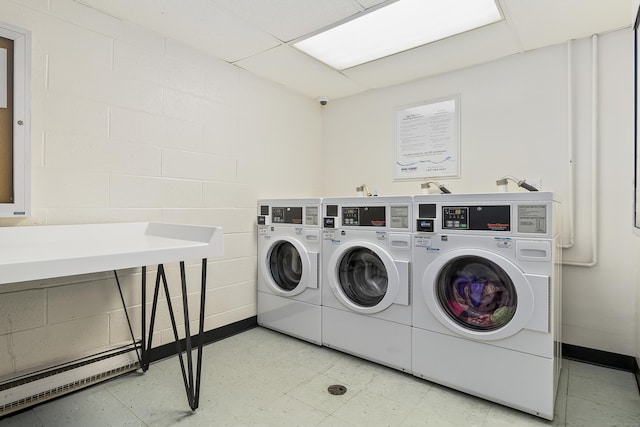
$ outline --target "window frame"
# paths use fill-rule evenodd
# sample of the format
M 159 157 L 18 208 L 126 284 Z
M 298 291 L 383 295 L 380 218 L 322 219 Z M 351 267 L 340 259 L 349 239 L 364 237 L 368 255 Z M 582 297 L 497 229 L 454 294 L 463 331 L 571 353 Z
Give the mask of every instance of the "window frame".
M 13 124 L 13 203 L 0 203 L 0 217 L 26 217 L 31 215 L 31 119 L 30 115 L 31 99 L 31 32 L 0 22 L 0 36 L 14 41 Z

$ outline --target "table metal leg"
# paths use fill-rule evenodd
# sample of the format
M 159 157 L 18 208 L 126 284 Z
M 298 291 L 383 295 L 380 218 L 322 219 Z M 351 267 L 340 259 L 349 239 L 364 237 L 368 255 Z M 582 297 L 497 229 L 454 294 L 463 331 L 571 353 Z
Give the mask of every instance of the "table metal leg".
M 195 407 L 197 408 L 199 404 L 200 384 L 202 364 L 202 357 L 204 341 L 204 329 L 205 313 L 206 291 L 207 265 L 207 259 L 203 259 L 201 269 L 201 282 L 200 315 L 199 321 L 198 344 L 198 349 L 196 373 L 195 395 L 194 397 Z
M 175 316 L 163 264 L 158 265 L 148 336 L 148 342 L 143 353 L 143 371 L 147 370 L 149 365 L 148 356 L 152 347 L 152 339 L 155 323 L 160 284 L 162 281 L 175 340 L 176 348 L 188 401 L 192 410 L 196 410 L 199 405 L 199 396 L 202 366 L 202 356 L 204 341 L 204 319 L 206 296 L 206 273 L 207 259 L 202 259 L 202 266 L 200 305 L 199 328 L 197 340 L 197 358 L 195 376 L 193 368 L 193 348 L 189 320 L 188 296 L 186 285 L 186 274 L 184 262 L 180 262 L 180 267 L 182 298 L 185 326 L 185 355 L 187 362 L 185 367 L 183 352 L 178 332 Z M 143 349 L 145 345 L 143 336 Z
M 162 264 L 159 264 L 156 276 L 156 281 L 154 290 L 154 294 L 152 302 L 152 307 L 148 337 L 146 344 L 143 339 L 143 347 L 145 347 L 143 363 L 142 370 L 144 371 L 148 370 L 150 361 L 150 351 L 152 347 L 153 332 L 155 326 L 155 322 L 161 277 L 164 277 L 164 268 Z M 143 289 L 145 289 L 146 281 L 146 275 L 143 273 Z M 143 330 L 146 319 L 143 320 Z M 143 291 L 146 297 L 146 290 Z M 146 305 L 146 301 L 142 303 Z M 147 311 L 144 309 L 143 313 Z
M 143 363 L 143 356 L 139 350 L 138 345 L 139 343 L 136 341 L 132 326 L 124 297 L 118 275 L 116 270 L 113 270 L 117 286 L 124 311 L 127 322 L 129 329 L 131 339 L 135 349 L 138 360 L 140 367 Z M 144 343 L 144 336 L 142 338 L 142 343 Z M 140 345 L 144 350 L 144 344 Z M 144 325 L 143 330 L 144 332 Z
M 146 266 L 143 265 L 141 275 L 142 273 L 141 294 L 142 299 L 141 306 L 141 319 L 142 317 L 141 326 L 141 368 L 143 372 L 148 370 L 149 360 L 149 353 L 146 347 Z

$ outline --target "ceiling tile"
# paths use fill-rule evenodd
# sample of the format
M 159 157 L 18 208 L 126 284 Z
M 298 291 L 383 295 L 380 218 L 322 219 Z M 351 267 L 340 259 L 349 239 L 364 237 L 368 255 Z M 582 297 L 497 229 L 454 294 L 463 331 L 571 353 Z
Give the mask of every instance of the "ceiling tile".
M 144 28 L 152 30 L 230 62 L 250 56 L 258 52 L 277 46 L 280 42 L 268 34 L 213 3 L 209 0 L 189 0 L 189 7 L 185 7 L 184 3 L 171 0 L 108 0 L 75 0 L 125 20 L 136 23 Z
M 218 5 L 226 9 L 235 15 L 274 36 L 282 41 L 289 41 L 318 30 L 362 11 L 363 9 L 359 4 L 352 0 L 216 0 L 212 0 Z
M 345 97 L 368 89 L 352 81 L 340 73 L 291 47 L 283 45 L 276 48 L 244 60 L 234 64 L 264 78 L 274 81 L 313 98 L 324 96 L 331 98 Z
M 587 37 L 596 34 L 626 27 L 632 24 L 633 17 L 631 13 L 631 0 L 534 0 L 500 0 L 504 13 L 514 28 L 525 50 L 529 50 L 549 45 L 556 44 L 572 39 Z

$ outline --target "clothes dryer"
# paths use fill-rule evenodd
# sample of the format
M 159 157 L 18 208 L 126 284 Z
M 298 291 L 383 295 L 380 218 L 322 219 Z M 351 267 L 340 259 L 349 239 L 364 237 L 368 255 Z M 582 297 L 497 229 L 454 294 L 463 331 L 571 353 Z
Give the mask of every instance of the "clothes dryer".
M 323 199 L 323 213 L 324 221 L 322 249 L 323 278 L 322 283 L 322 337 L 323 345 L 407 372 L 411 370 L 411 315 L 409 278 L 411 250 L 412 197 L 368 197 Z
M 511 407 L 552 420 L 561 360 L 561 287 L 560 236 L 556 225 L 558 204 L 550 192 L 461 195 L 416 196 L 414 207 L 415 222 L 413 248 L 413 292 L 412 369 L 414 375 Z
M 258 247 L 257 320 L 259 325 L 321 345 L 321 277 L 320 273 L 321 227 L 320 222 L 321 198 L 313 199 L 296 199 L 262 200 L 258 201 Z

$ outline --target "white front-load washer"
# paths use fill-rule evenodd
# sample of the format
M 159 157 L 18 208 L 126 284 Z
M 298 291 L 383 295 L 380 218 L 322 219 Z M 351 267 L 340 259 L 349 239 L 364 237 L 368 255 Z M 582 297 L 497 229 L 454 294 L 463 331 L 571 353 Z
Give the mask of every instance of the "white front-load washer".
M 411 338 L 410 273 L 412 196 L 392 196 L 388 197 L 323 198 L 322 287 L 322 339 L 323 345 L 391 367 L 408 372 L 411 368 Z
M 292 199 L 258 200 L 258 229 L 257 258 L 258 262 L 257 305 L 257 320 L 259 325 L 305 340 L 321 345 L 321 277 L 320 270 L 321 230 L 320 222 L 321 198 L 312 199 Z
M 526 193 L 464 194 L 414 197 L 413 288 L 412 372 L 416 376 L 548 419 L 554 419 L 554 406 L 561 364 L 561 284 L 560 237 L 556 226 L 558 205 L 551 192 L 530 192 Z

